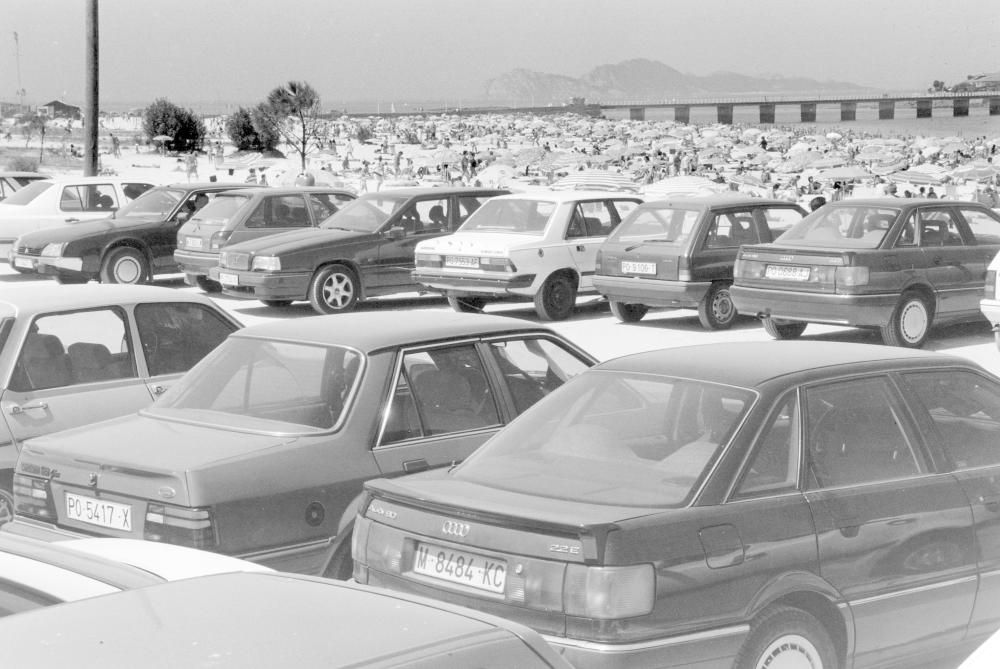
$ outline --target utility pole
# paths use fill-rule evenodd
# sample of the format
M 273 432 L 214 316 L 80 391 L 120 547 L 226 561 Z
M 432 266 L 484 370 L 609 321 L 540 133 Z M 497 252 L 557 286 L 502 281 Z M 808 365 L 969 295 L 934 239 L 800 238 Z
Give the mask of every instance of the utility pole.
M 20 64 L 19 39 L 18 33 L 14 30 L 13 34 L 15 45 L 16 64 L 17 76 L 17 82 L 18 86 L 17 90 L 17 94 L 19 98 L 19 112 L 24 113 L 24 98 L 26 91 L 22 86 Z
M 86 71 L 84 117 L 84 176 L 96 176 L 98 172 L 98 140 L 99 118 L 99 45 L 98 0 L 88 0 L 86 14 L 86 44 L 85 65 Z

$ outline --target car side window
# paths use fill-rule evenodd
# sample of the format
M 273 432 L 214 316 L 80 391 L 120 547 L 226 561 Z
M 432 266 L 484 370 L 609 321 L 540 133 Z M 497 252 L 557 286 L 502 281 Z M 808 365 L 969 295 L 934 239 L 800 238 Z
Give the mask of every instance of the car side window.
M 400 374 L 389 405 L 382 444 L 408 439 L 491 427 L 500 424 L 499 412 L 484 366 L 474 345 L 468 344 L 407 353 L 403 356 Z
M 126 200 L 130 201 L 136 199 L 147 191 L 153 188 L 153 184 L 138 182 L 127 182 L 122 184 L 122 193 Z
M 574 208 L 567 226 L 565 237 L 568 239 L 587 237 L 585 219 L 578 203 Z
M 924 472 L 923 460 L 903 430 L 904 420 L 887 378 L 871 377 L 813 387 L 805 389 L 806 433 L 811 487 L 827 488 L 862 484 L 911 476 Z
M 317 222 L 324 220 L 338 211 L 343 206 L 353 199 L 343 194 L 335 193 L 314 193 L 308 193 L 308 199 L 314 215 Z
M 706 248 L 734 248 L 744 244 L 755 243 L 759 241 L 753 219 L 752 214 L 747 211 L 719 213 L 715 216 L 707 229 L 705 243 Z
M 620 220 L 615 218 L 612 211 L 609 207 L 609 203 L 602 201 L 595 202 L 581 202 L 578 206 L 583 217 L 583 221 L 585 236 L 591 237 L 600 236 L 606 236 L 610 233 Z
M 965 208 L 959 208 L 960 212 L 978 244 L 1000 244 L 1000 218 L 981 210 Z
M 54 388 L 119 379 L 133 378 L 137 376 L 126 316 L 118 307 L 48 315 L 36 318 L 22 346 L 10 384 L 11 389 L 20 392 Z
M 915 212 L 908 216 L 903 225 L 895 246 L 916 246 L 916 241 L 917 217 Z
M 755 449 L 737 486 L 735 498 L 740 499 L 772 494 L 782 491 L 793 490 L 797 487 L 798 479 L 800 452 L 799 446 L 800 418 L 796 396 L 794 392 L 787 396 L 769 418 L 757 441 Z
M 246 222 L 246 228 L 286 228 L 307 227 L 311 224 L 304 199 L 299 195 L 286 195 L 263 198 Z
M 417 218 L 422 227 L 414 232 L 436 233 L 446 232 L 450 229 L 448 223 L 449 201 L 446 197 L 441 199 L 419 201 L 414 204 Z
M 89 184 L 85 185 L 64 186 L 60 199 L 60 211 L 106 212 L 110 213 L 118 208 L 118 201 L 114 187 L 109 184 Z
M 775 239 L 803 218 L 803 214 L 796 209 L 785 207 L 778 207 L 774 208 L 762 208 L 758 210 L 764 217 L 767 227 L 770 231 L 772 240 Z
M 521 413 L 569 379 L 586 370 L 588 364 L 566 349 L 550 340 L 541 338 L 495 341 L 490 343 L 489 350 L 500 370 L 514 403 L 517 414 Z
M 638 207 L 640 203 L 630 200 L 614 200 L 609 204 L 615 210 L 617 217 L 617 221 L 615 222 L 613 227 Z
M 997 438 L 1000 433 L 1000 386 L 987 378 L 971 372 L 951 370 L 927 372 L 915 372 L 903 374 L 907 385 L 919 399 L 934 424 L 941 439 L 942 446 L 957 468 L 967 468 L 1000 464 L 1000 442 Z
M 919 211 L 917 217 L 919 221 L 920 241 L 920 247 L 947 246 L 956 246 L 963 245 L 962 235 L 957 221 L 950 210 L 940 209 Z
M 147 366 L 150 376 L 185 372 L 220 344 L 236 327 L 206 305 L 186 303 L 146 303 L 135 306 L 135 317 Z

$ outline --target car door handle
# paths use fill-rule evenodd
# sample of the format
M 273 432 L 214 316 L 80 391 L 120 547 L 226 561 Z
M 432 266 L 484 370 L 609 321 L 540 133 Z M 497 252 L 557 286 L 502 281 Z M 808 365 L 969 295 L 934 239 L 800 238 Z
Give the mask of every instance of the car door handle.
M 72 218 L 67 218 L 66 217 L 65 222 L 70 223 L 78 222 L 81 220 L 78 218 L 74 218 L 70 217 Z
M 576 245 L 576 250 L 580 252 L 586 251 L 585 250 L 585 246 L 583 245 Z
M 936 256 L 932 258 L 932 260 L 933 264 L 938 265 L 942 264 L 943 258 L 940 256 Z
M 49 405 L 45 402 L 39 402 L 35 404 L 19 405 L 15 404 L 10 407 L 10 415 L 18 415 L 30 410 L 47 410 Z
M 425 459 L 417 459 L 403 462 L 402 468 L 405 473 L 413 473 L 429 469 L 428 463 Z
M 1000 494 L 985 494 L 979 496 L 978 501 L 989 510 L 995 512 L 1000 511 Z

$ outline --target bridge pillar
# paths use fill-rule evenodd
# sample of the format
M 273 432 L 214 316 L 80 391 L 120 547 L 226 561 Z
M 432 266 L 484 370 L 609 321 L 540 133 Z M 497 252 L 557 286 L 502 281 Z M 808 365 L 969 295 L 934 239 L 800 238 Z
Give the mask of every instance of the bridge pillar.
M 801 122 L 816 122 L 816 103 L 811 103 L 805 102 L 800 104 L 800 116 Z
M 674 121 L 681 123 L 690 123 L 690 105 L 679 105 L 674 107 Z
M 967 117 L 969 114 L 969 98 L 953 98 L 953 117 Z
M 989 115 L 993 116 L 1000 115 L 1000 97 L 992 97 L 988 99 Z
M 932 118 L 933 99 L 925 98 L 923 99 L 917 99 L 916 104 L 916 118 Z
M 630 107 L 629 112 L 629 116 L 630 120 L 637 121 L 645 121 L 645 107 Z
M 773 124 L 775 121 L 775 103 L 763 103 L 759 105 L 759 122 L 762 124 Z
M 733 104 L 719 104 L 717 107 L 717 122 L 723 124 L 732 124 L 733 120 Z
M 841 102 L 840 121 L 855 121 L 856 119 L 857 102 Z
M 895 100 L 879 100 L 879 120 L 890 120 L 894 119 L 895 105 Z

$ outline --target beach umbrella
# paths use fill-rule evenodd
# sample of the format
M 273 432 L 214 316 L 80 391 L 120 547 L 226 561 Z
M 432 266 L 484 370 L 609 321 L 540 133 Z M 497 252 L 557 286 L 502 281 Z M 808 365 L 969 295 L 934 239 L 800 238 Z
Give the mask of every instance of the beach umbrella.
M 547 171 L 570 167 L 586 161 L 586 157 L 582 154 L 565 152 L 547 152 L 541 158 L 538 163 L 538 169 Z
M 671 177 L 646 185 L 642 189 L 642 193 L 647 200 L 660 199 L 666 199 L 674 197 L 699 196 L 729 190 L 727 185 L 714 182 L 707 178 L 695 175 Z
M 992 178 L 1000 173 L 1000 168 L 984 160 L 978 160 L 961 165 L 950 172 L 951 176 L 956 179 L 967 179 L 977 181 L 984 181 Z
M 434 160 L 439 164 L 452 164 L 461 162 L 461 155 L 455 150 L 448 148 L 436 150 L 433 155 Z
M 529 165 L 537 162 L 542 158 L 546 151 L 540 147 L 527 147 L 518 151 L 515 155 L 515 164 L 521 166 Z
M 585 189 L 590 190 L 637 190 L 637 184 L 625 174 L 601 169 L 590 169 L 571 173 L 553 184 L 551 188 L 557 190 Z
M 914 168 L 898 171 L 887 176 L 891 181 L 919 185 L 939 185 L 947 174 L 937 175 L 919 171 Z
M 866 178 L 871 176 L 870 172 L 859 166 L 846 166 L 842 167 L 836 167 L 820 170 L 819 175 L 820 179 L 835 181 L 836 180 L 848 180 Z
M 174 137 L 164 134 L 153 136 L 152 140 L 155 141 L 162 142 L 171 141 Z

